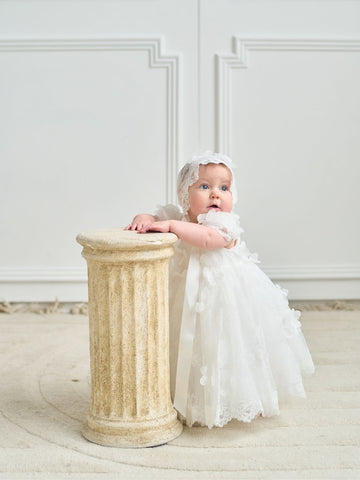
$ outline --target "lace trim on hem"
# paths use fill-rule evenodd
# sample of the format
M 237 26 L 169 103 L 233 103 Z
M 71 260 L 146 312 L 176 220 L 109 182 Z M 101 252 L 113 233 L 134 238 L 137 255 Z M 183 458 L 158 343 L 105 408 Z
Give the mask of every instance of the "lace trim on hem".
M 270 413 L 265 414 L 263 406 L 259 403 L 256 404 L 240 405 L 235 408 L 227 407 L 222 407 L 211 424 L 206 424 L 199 412 L 195 412 L 192 416 L 192 420 L 185 419 L 182 415 L 180 415 L 182 422 L 190 428 L 194 426 L 208 427 L 210 429 L 214 427 L 222 427 L 234 419 L 246 423 L 250 423 L 254 419 L 260 416 L 269 417 L 281 414 L 278 408 L 274 406 L 273 411 Z
M 244 423 L 249 423 L 256 418 L 261 416 L 265 417 L 263 410 L 259 411 L 250 418 L 249 417 L 245 418 L 241 417 L 233 416 L 224 419 L 220 422 L 215 422 L 212 424 L 208 425 L 204 423 L 196 421 L 192 422 L 193 423 L 187 422 L 185 419 L 185 424 L 190 428 L 197 426 L 206 427 L 210 429 L 214 427 L 222 428 L 223 427 L 232 420 L 234 419 L 238 421 L 240 421 Z M 275 414 L 278 415 L 279 413 Z

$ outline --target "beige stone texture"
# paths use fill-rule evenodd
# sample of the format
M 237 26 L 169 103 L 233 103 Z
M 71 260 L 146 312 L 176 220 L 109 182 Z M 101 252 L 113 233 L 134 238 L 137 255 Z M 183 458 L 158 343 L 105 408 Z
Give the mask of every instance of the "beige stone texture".
M 87 260 L 88 272 L 91 383 L 91 406 L 82 434 L 89 440 L 102 445 L 128 447 L 143 447 L 163 444 L 177 437 L 182 431 L 182 426 L 172 405 L 170 394 L 169 351 L 168 278 L 169 259 L 173 254 L 173 245 L 177 239 L 176 235 L 158 233 L 140 234 L 119 229 L 93 231 L 78 235 L 77 240 L 83 247 L 82 255 Z

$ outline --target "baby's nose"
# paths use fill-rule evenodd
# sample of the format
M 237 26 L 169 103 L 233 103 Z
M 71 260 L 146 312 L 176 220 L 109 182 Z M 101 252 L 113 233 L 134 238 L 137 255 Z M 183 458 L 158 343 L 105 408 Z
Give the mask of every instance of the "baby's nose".
M 217 188 L 213 188 L 211 191 L 211 198 L 215 198 L 219 197 L 219 190 Z

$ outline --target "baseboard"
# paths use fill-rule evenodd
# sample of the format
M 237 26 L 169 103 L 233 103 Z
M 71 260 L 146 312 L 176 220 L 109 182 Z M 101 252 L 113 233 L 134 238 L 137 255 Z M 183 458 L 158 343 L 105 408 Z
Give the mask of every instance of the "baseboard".
M 86 267 L 0 267 L 0 301 L 17 302 L 52 302 L 57 298 L 63 302 L 82 302 L 87 301 L 87 278 Z
M 52 302 L 57 298 L 62 302 L 87 302 L 87 280 L 86 267 L 0 267 L 0 301 L 17 302 Z M 260 264 L 261 269 L 274 281 L 289 291 L 289 300 L 329 300 L 334 299 L 353 300 L 360 299 L 360 265 L 306 265 L 268 266 Z
M 330 300 L 334 299 L 343 300 L 353 300 L 360 299 L 360 265 L 356 264 L 339 264 L 335 265 L 299 265 L 273 266 L 259 265 L 262 269 L 273 281 L 289 291 L 289 299 L 294 300 Z

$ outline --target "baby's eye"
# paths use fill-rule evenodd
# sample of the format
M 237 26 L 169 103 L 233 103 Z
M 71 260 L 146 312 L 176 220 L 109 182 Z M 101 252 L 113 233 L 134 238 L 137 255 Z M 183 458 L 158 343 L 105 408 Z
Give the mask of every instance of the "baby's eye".
M 228 187 L 226 186 L 222 186 L 221 189 L 223 191 L 227 191 L 228 189 Z
M 199 186 L 201 187 L 199 188 L 204 189 L 208 189 L 209 188 L 207 184 L 203 184 Z

